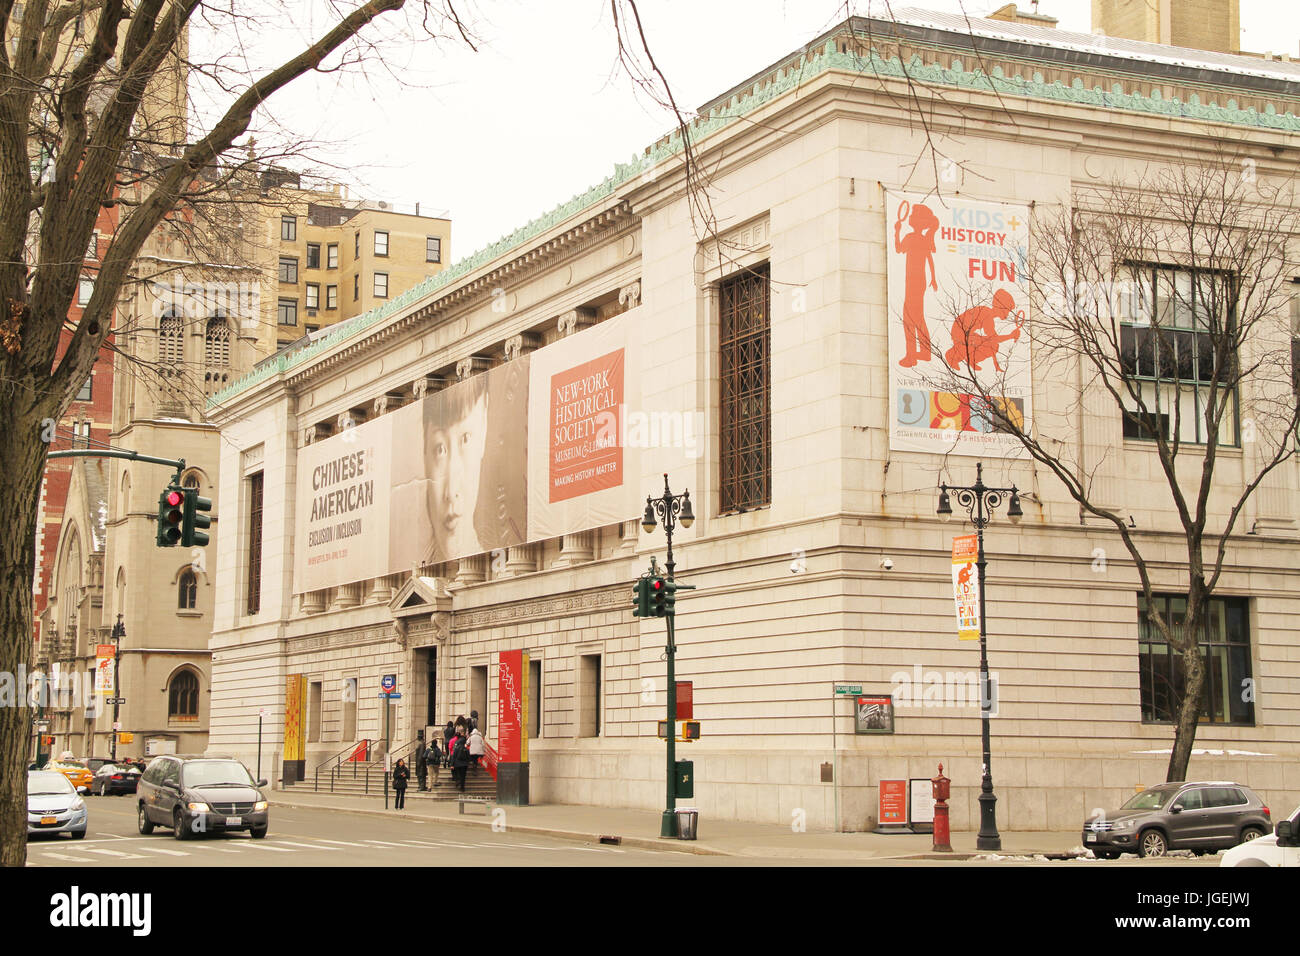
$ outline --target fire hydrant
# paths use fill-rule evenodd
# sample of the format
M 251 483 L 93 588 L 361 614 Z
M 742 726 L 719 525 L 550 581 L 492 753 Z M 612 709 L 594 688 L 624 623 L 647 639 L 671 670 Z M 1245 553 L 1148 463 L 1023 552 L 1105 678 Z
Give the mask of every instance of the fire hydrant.
M 935 801 L 933 829 L 933 852 L 951 852 L 949 810 L 947 803 L 950 795 L 950 780 L 943 775 L 943 766 L 940 762 L 938 769 L 938 776 L 932 779 L 932 795 Z

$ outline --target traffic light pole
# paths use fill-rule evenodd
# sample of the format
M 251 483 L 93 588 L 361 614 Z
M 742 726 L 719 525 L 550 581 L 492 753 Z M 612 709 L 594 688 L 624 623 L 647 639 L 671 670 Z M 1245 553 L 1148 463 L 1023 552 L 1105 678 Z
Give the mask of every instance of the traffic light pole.
M 119 710 L 121 697 L 120 692 L 120 643 L 125 634 L 125 630 L 122 620 L 122 615 L 119 613 L 111 635 L 114 642 L 114 696 L 111 745 L 111 759 L 114 764 L 117 760 L 118 726 L 120 714 Z
M 674 615 L 670 615 L 666 617 L 667 623 L 667 730 L 666 734 L 667 752 L 667 779 L 666 808 L 661 821 L 661 837 L 677 837 L 676 812 L 675 802 L 676 798 L 675 725 L 676 713 L 675 650 Z M 670 580 L 673 566 L 670 549 L 668 563 Z

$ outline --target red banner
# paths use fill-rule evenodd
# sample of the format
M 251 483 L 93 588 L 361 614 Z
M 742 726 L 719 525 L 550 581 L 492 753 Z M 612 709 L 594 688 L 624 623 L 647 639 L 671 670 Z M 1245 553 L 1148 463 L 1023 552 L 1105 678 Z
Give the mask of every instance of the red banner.
M 880 780 L 879 785 L 879 824 L 883 826 L 896 825 L 907 825 L 907 780 Z
M 619 413 L 624 401 L 624 349 L 620 349 L 551 377 L 550 503 L 561 502 L 599 490 L 620 486 L 623 481 L 623 452 L 619 434 Z
M 498 718 L 497 725 L 498 747 L 498 760 L 507 763 L 518 763 L 527 762 L 527 728 L 525 723 L 527 712 L 527 685 L 529 656 L 525 650 L 500 652 L 498 667 Z

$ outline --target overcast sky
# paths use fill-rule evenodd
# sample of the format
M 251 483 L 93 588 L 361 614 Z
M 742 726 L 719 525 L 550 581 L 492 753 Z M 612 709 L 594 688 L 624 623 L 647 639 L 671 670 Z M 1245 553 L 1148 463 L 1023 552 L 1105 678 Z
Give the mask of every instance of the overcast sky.
M 479 44 L 476 53 L 457 43 L 409 44 L 391 24 L 380 31 L 385 69 L 371 65 L 364 78 L 353 72 L 307 76 L 271 101 L 275 121 L 297 134 L 323 143 L 318 154 L 341 169 L 340 178 L 371 198 L 410 203 L 451 216 L 453 259 L 462 258 L 599 181 L 673 126 L 671 116 L 640 95 L 618 71 L 609 0 L 457 0 L 456 7 L 470 17 Z M 641 0 L 639 6 L 651 49 L 683 109 L 698 107 L 845 18 L 843 0 Z M 238 41 L 255 65 L 292 53 L 306 38 L 318 36 L 333 19 L 328 2 L 290 0 L 295 14 L 244 32 Z M 1242 0 L 1242 48 L 1300 54 L 1300 6 L 1289 0 Z M 1041 0 L 1039 12 L 1059 18 L 1061 29 L 1090 31 L 1090 0 Z M 982 15 L 1002 5 L 998 0 L 893 0 L 893 8 L 920 7 Z M 854 13 L 882 13 L 885 0 L 857 0 Z M 192 43 L 201 50 L 203 39 L 192 34 Z

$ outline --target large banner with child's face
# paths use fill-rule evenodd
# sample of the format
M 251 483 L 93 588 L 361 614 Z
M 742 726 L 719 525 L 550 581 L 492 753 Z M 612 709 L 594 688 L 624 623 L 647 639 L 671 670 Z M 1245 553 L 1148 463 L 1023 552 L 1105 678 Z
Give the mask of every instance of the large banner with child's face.
M 637 346 L 635 314 L 629 312 L 429 395 L 414 403 L 299 450 L 294 593 L 312 591 L 487 553 L 505 558 L 510 547 L 629 520 L 641 514 L 638 499 L 662 486 L 646 480 L 644 469 L 678 472 L 694 454 L 695 411 L 647 408 L 641 385 L 641 365 L 647 354 Z M 681 418 L 685 429 L 667 427 Z
M 893 450 L 1001 457 L 1021 455 L 1022 447 L 992 409 L 971 393 L 971 375 L 998 402 L 1006 419 L 1028 426 L 1031 412 L 1030 345 L 1025 331 L 1029 294 L 1025 271 L 1029 249 L 1029 210 L 1024 206 L 888 191 L 886 195 L 890 439 Z

